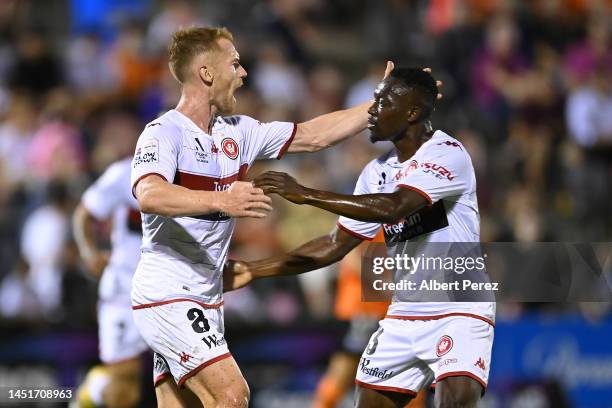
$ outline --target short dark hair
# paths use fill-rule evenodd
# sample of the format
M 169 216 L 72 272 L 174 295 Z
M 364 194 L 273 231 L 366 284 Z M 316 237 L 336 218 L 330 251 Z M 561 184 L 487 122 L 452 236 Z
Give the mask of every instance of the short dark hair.
M 424 111 L 423 119 L 428 118 L 433 111 L 437 100 L 438 90 L 436 83 L 436 81 L 430 73 L 425 71 L 421 68 L 403 67 L 394 69 L 391 73 L 389 77 L 399 80 L 404 87 L 418 90 L 423 105 Z

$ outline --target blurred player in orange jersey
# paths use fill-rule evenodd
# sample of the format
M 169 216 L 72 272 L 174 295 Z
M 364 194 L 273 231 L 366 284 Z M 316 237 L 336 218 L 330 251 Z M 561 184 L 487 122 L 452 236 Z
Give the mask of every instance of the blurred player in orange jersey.
M 348 391 L 352 389 L 355 382 L 355 377 L 361 355 L 367 346 L 371 336 L 377 329 L 379 320 L 383 319 L 390 302 L 365 302 L 361 300 L 361 257 L 367 250 L 370 243 L 364 243 L 343 258 L 339 265 L 335 311 L 337 320 L 349 321 L 349 328 L 343 340 L 342 347 L 331 356 L 329 366 L 317 386 L 312 408 L 335 408 L 342 400 Z M 415 408 L 424 407 L 423 393 L 419 393 L 419 397 L 410 402 L 406 407 Z M 384 235 L 381 230 L 371 242 L 384 244 Z
M 340 262 L 335 309 L 335 314 L 338 320 L 349 320 L 349 327 L 342 344 L 342 348 L 332 355 L 326 372 L 318 384 L 312 408 L 335 408 L 347 392 L 353 387 L 355 375 L 361 354 L 366 347 L 371 336 L 376 330 L 378 326 L 378 321 L 384 317 L 388 306 L 387 302 L 362 302 L 360 274 L 361 266 L 361 256 L 368 244 L 364 243 L 350 253 Z M 383 234 L 378 234 L 375 241 L 384 242 Z

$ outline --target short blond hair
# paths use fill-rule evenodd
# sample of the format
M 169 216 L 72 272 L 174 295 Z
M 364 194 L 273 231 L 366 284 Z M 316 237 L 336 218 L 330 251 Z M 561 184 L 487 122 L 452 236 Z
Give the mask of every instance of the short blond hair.
M 230 31 L 224 27 L 193 27 L 184 29 L 177 31 L 173 34 L 169 49 L 169 67 L 174 77 L 182 84 L 185 79 L 185 69 L 190 63 L 196 55 L 212 50 L 216 51 L 220 50 L 218 43 L 219 39 L 224 38 L 233 42 L 233 37 Z

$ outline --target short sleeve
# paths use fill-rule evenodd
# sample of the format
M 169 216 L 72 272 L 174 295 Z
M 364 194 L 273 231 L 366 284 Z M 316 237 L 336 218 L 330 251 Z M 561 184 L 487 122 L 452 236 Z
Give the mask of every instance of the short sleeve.
M 363 240 L 372 240 L 376 235 L 382 224 L 355 220 L 342 216 L 340 216 L 337 222 L 338 227 L 351 235 Z M 372 163 L 366 166 L 360 175 L 353 193 L 355 195 L 362 195 L 376 193 L 370 190 L 371 179 L 374 177 Z
M 178 164 L 178 157 L 180 150 L 179 142 L 180 138 L 180 133 L 178 129 L 170 124 L 166 124 L 157 122 L 151 122 L 144 130 L 140 136 L 137 143 L 135 154 L 132 161 L 131 179 L 132 193 L 134 194 L 137 183 L 145 177 L 149 175 L 158 175 L 171 183 L 174 178 Z
M 245 146 L 246 157 L 249 163 L 261 159 L 280 159 L 285 154 L 294 138 L 297 130 L 297 124 L 289 122 L 260 122 L 247 116 L 238 116 L 238 130 L 243 134 Z
M 84 207 L 98 220 L 104 220 L 109 218 L 116 207 L 120 205 L 123 197 L 126 193 L 124 189 L 128 187 L 129 169 L 130 168 L 120 163 L 113 163 L 85 192 L 81 200 Z
M 422 195 L 431 204 L 448 197 L 457 196 L 467 192 L 472 188 L 475 181 L 473 176 L 474 172 L 469 156 L 462 145 L 457 142 L 447 140 L 436 144 L 432 143 L 420 157 L 418 161 L 412 161 L 406 172 L 400 176 L 397 187 L 410 189 Z

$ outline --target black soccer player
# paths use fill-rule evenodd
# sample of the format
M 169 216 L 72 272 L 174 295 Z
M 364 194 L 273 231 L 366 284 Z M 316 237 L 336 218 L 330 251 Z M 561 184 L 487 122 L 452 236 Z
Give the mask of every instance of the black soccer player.
M 441 131 L 433 131 L 430 120 L 438 92 L 435 79 L 428 73 L 414 67 L 394 70 L 375 90 L 375 101 L 369 110 L 369 126 L 372 142 L 390 141 L 395 145 L 392 150 L 369 163 L 364 169 L 357 183 L 354 196 L 315 190 L 301 185 L 289 175 L 277 172 L 268 172 L 256 177 L 254 184 L 268 194 L 277 194 L 297 204 L 308 204 L 340 215 L 337 225 L 329 234 L 315 239 L 286 254 L 255 262 L 237 262 L 233 264 L 234 285 L 242 285 L 255 278 L 298 274 L 320 268 L 338 261 L 364 240 L 370 240 L 382 226 L 389 252 L 393 254 L 404 254 L 407 243 L 418 243 L 425 253 L 437 243 L 479 242 L 479 219 L 474 172 L 470 157 L 460 142 Z M 493 302 L 467 303 L 445 302 L 413 302 L 402 293 L 396 292 L 389 310 L 362 356 L 356 378 L 358 407 L 402 407 L 421 389 L 433 384 L 436 390 L 434 401 L 436 407 L 474 407 L 487 385 L 493 337 L 495 306 Z

